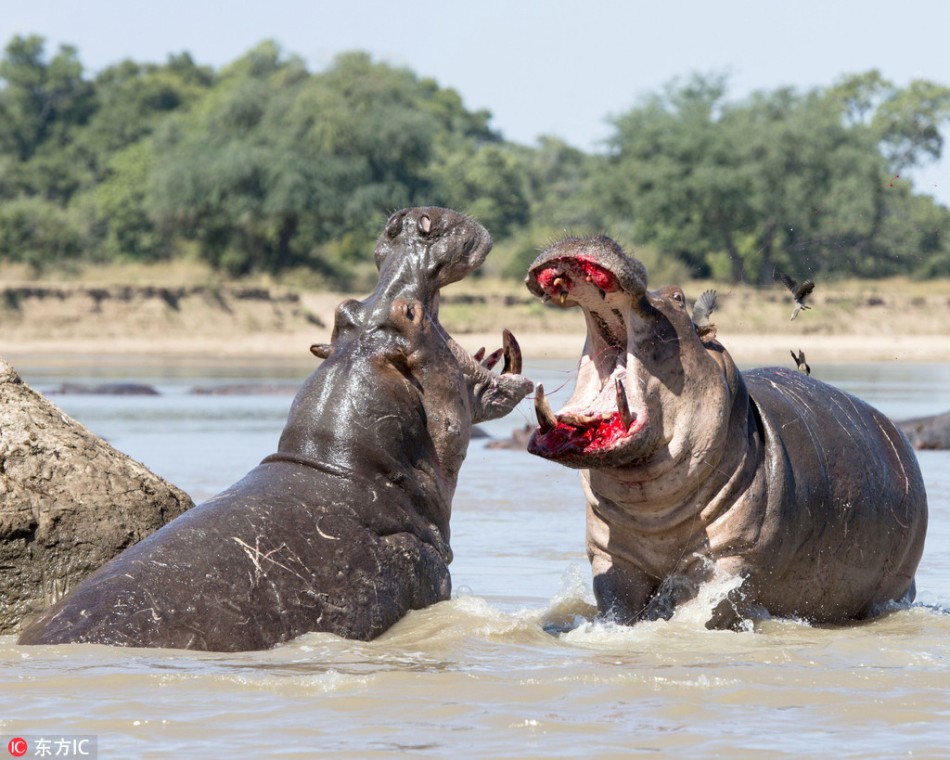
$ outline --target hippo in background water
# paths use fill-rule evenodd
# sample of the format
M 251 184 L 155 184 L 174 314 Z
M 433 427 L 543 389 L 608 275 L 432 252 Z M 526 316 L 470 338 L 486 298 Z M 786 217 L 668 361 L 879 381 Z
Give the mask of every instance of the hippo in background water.
M 579 470 L 587 499 L 587 547 L 599 611 L 622 623 L 670 617 L 677 605 L 696 596 L 699 585 L 715 577 L 739 577 L 743 582 L 712 612 L 708 627 L 733 627 L 760 611 L 827 624 L 872 617 L 896 602 L 905 603 L 915 598 L 914 575 L 923 550 L 927 519 L 926 495 L 916 457 L 904 436 L 887 417 L 858 399 L 795 370 L 768 368 L 741 373 L 716 338 L 703 336 L 691 318 L 682 289 L 672 286 L 649 292 L 645 268 L 607 237 L 565 239 L 540 255 L 531 266 L 525 283 L 533 294 L 562 307 L 580 306 L 586 318 L 588 333 L 572 398 L 555 414 L 538 386 L 535 402 L 539 426 L 529 444 L 529 452 Z
M 365 301 L 349 300 L 338 306 L 331 343 L 311 349 L 325 360 L 297 392 L 276 452 L 229 489 L 179 517 L 98 570 L 22 632 L 19 644 L 53 644 L 74 642 L 229 651 L 265 649 L 308 632 L 323 631 L 361 640 L 378 636 L 408 612 L 449 598 L 451 592 L 449 529 L 451 502 L 473 423 L 506 415 L 533 387 L 520 373 L 520 352 L 510 333 L 505 335 L 505 371 L 495 375 L 457 345 L 438 323 L 439 289 L 463 277 L 483 262 L 493 244 L 485 228 L 457 212 L 433 207 L 401 210 L 390 218 L 375 250 L 380 283 Z

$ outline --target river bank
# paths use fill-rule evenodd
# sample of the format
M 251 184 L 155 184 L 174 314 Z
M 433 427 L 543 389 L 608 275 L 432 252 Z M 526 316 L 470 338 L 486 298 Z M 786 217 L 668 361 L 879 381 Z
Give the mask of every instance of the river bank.
M 0 355 L 11 361 L 38 356 L 167 356 L 213 358 L 255 357 L 288 359 L 307 357 L 310 344 L 330 340 L 335 307 L 344 299 L 366 295 L 297 290 L 279 285 L 136 285 L 82 283 L 9 283 L 0 285 Z M 790 321 L 791 301 L 780 287 L 764 291 L 751 288 L 694 283 L 685 287 L 690 301 L 707 287 L 718 287 L 720 307 L 714 316 L 719 339 L 740 363 L 787 364 L 792 350 L 804 350 L 810 363 L 891 362 L 950 362 L 950 282 L 855 281 L 823 285 L 814 292 L 813 308 Z M 527 358 L 577 358 L 583 345 L 585 327 L 580 311 L 542 305 L 516 283 L 477 280 L 447 289 L 442 298 L 440 321 L 468 349 L 500 347 L 502 328 L 514 331 Z

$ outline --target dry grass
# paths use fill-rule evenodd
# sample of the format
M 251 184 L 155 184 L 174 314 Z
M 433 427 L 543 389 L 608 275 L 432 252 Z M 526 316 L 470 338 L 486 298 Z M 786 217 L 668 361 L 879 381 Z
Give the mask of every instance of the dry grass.
M 294 288 L 294 283 L 261 277 L 239 283 L 222 283 L 210 269 L 193 261 L 156 266 L 128 265 L 89 269 L 66 284 L 51 277 L 36 283 L 24 270 L 0 267 L 0 286 L 40 285 L 66 296 L 0 300 L 0 356 L 54 350 L 63 353 L 168 353 L 202 355 L 300 355 L 310 343 L 328 341 L 336 305 L 345 298 L 366 296 Z M 819 282 L 811 300 L 814 307 L 790 323 L 791 297 L 779 284 L 767 290 L 705 282 L 682 283 L 690 301 L 710 286 L 717 289 L 721 306 L 714 316 L 720 339 L 738 359 L 743 351 L 775 363 L 785 363 L 788 349 L 803 348 L 811 359 L 838 361 L 893 359 L 909 361 L 950 361 L 950 280 L 919 282 L 903 279 Z M 583 341 L 584 319 L 579 309 L 562 309 L 536 301 L 521 283 L 471 277 L 444 290 L 440 312 L 441 321 L 467 348 L 498 345 L 502 328 L 513 329 L 528 356 L 577 356 Z M 109 289 L 121 284 L 143 289 L 201 287 L 201 291 L 172 302 L 155 297 L 89 298 L 89 287 Z M 266 289 L 270 298 L 238 298 L 234 287 Z

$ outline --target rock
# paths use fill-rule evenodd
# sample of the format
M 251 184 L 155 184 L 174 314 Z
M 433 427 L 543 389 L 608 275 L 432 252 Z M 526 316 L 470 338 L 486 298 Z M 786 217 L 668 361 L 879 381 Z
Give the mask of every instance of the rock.
M 950 449 L 950 411 L 940 414 L 901 421 L 896 423 L 908 438 L 915 449 L 920 450 L 928 450 Z
M 102 440 L 24 383 L 12 366 L 0 358 L 0 570 L 0 635 L 18 632 L 23 621 L 48 607 L 93 570 L 194 505 L 189 496 Z
M 49 392 L 48 395 L 102 395 L 125 396 L 159 396 L 159 392 L 151 385 L 127 382 L 108 383 L 91 386 L 72 382 L 64 382 L 57 388 Z
M 527 450 L 528 441 L 537 426 L 526 424 L 521 428 L 513 430 L 511 438 L 494 440 L 487 442 L 485 448 L 492 449 L 517 450 Z

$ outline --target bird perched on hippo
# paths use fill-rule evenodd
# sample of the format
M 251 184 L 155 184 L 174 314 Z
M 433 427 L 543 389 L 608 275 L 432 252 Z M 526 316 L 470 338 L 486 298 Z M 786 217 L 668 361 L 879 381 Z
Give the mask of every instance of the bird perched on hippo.
M 331 343 L 311 348 L 325 360 L 304 383 L 293 402 L 277 451 L 232 487 L 179 517 L 99 569 L 22 632 L 21 645 L 78 642 L 227 651 L 265 649 L 308 632 L 323 631 L 361 640 L 376 637 L 409 611 L 450 598 L 449 523 L 452 497 L 474 423 L 504 416 L 533 388 L 520 374 L 521 354 L 511 334 L 505 332 L 505 370 L 497 375 L 458 346 L 438 322 L 439 291 L 481 265 L 493 244 L 484 227 L 453 210 L 429 207 L 400 210 L 389 219 L 374 251 L 380 282 L 367 299 L 346 301 L 337 308 Z
M 690 316 L 682 289 L 672 286 L 649 292 L 645 267 L 608 237 L 568 238 L 547 249 L 531 265 L 525 283 L 532 293 L 561 307 L 581 307 L 588 331 L 572 397 L 555 414 L 539 385 L 535 399 L 539 427 L 529 442 L 529 452 L 579 470 L 587 501 L 587 548 L 599 611 L 622 623 L 670 617 L 676 606 L 694 597 L 701 584 L 723 573 L 743 580 L 712 612 L 707 627 L 732 627 L 762 611 L 826 624 L 873 617 L 895 602 L 910 602 L 915 596 L 914 575 L 922 553 L 927 521 L 926 495 L 916 457 L 904 436 L 887 417 L 857 398 L 795 370 L 773 367 L 740 372 L 723 346 Z

